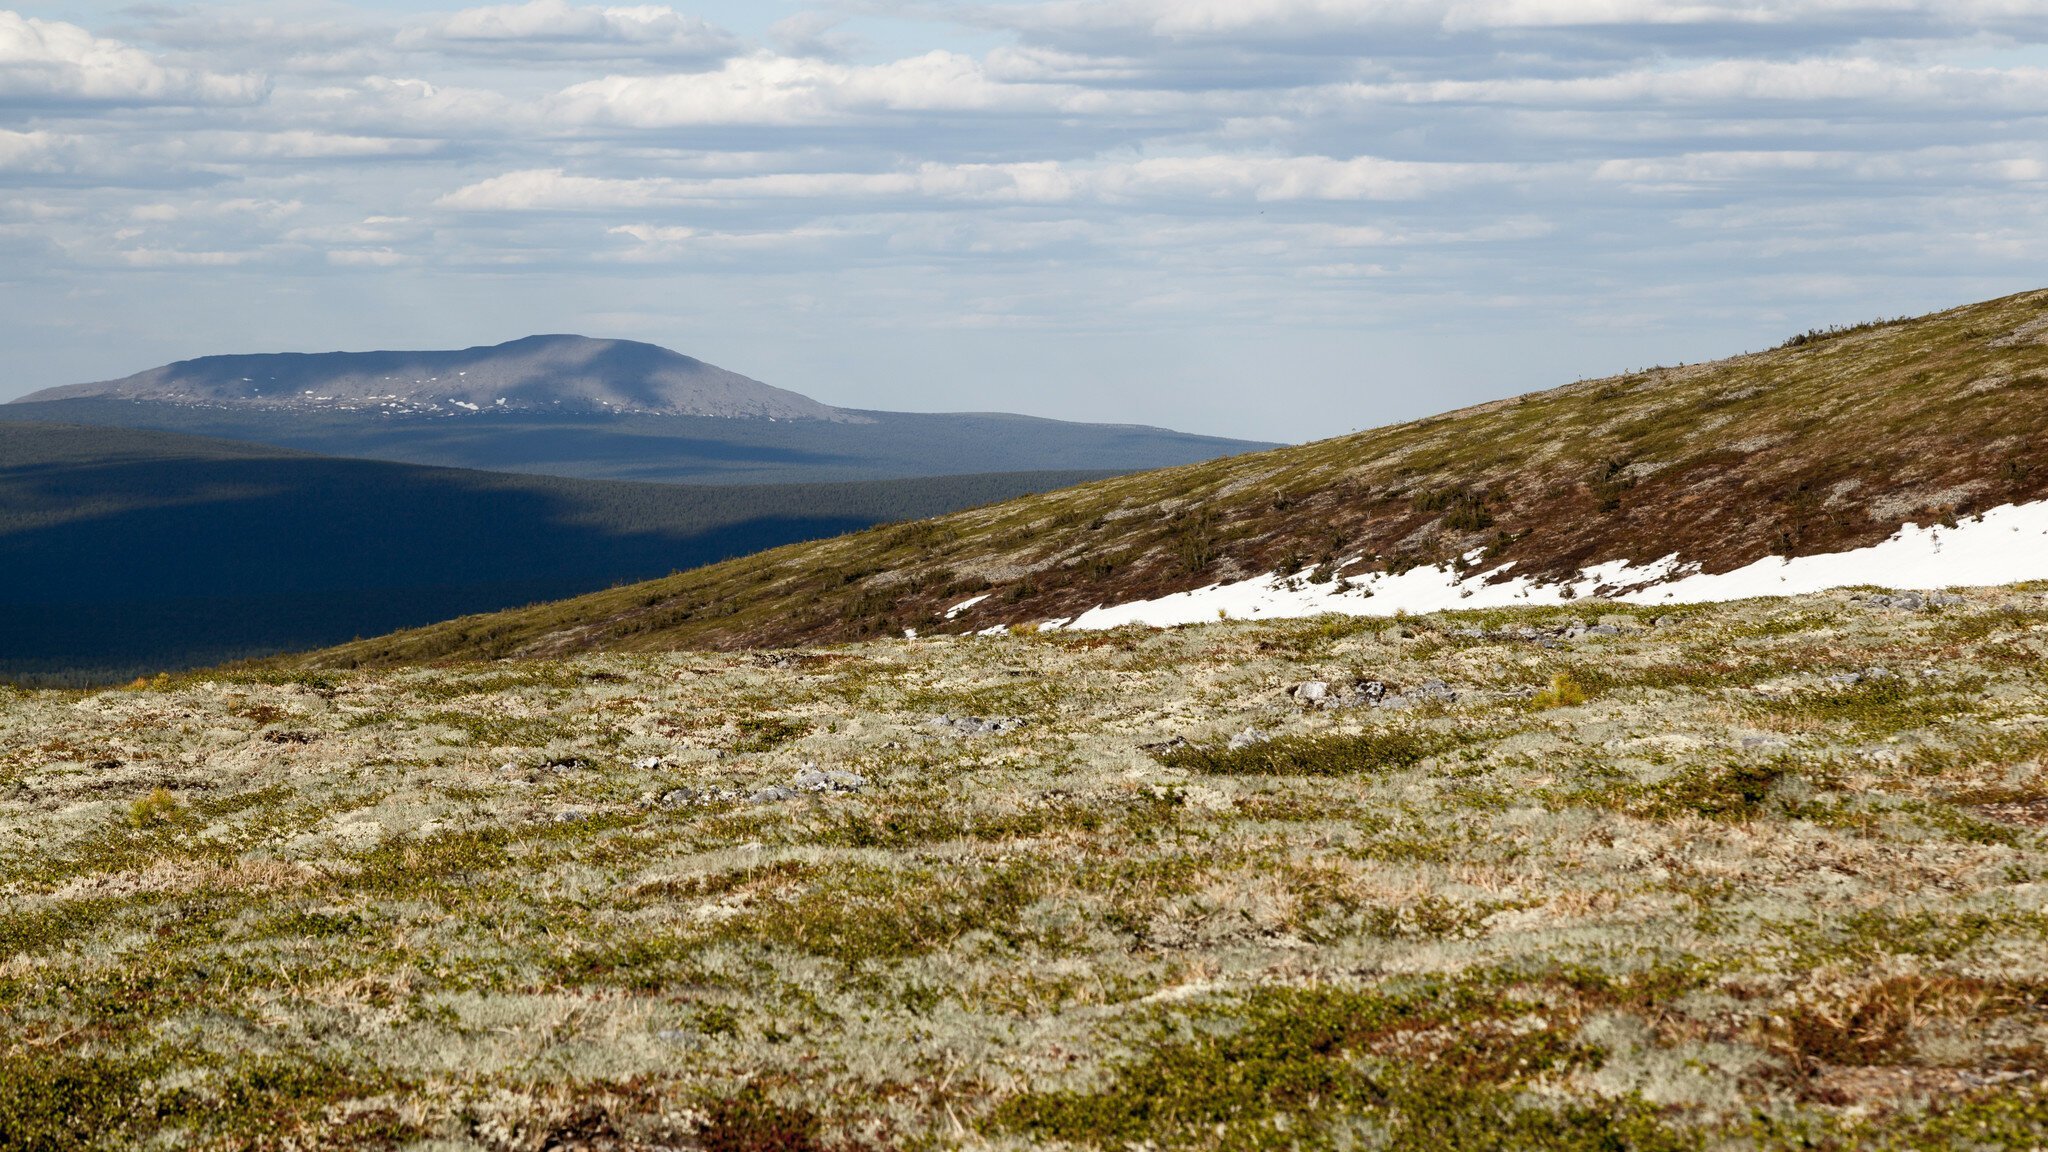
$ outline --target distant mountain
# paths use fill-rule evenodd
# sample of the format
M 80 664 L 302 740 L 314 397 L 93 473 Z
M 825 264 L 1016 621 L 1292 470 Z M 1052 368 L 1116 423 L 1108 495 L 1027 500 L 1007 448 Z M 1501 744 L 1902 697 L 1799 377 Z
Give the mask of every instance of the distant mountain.
M 810 399 L 651 344 L 568 335 L 537 335 L 494 346 L 452 351 L 298 353 L 212 356 L 173 363 L 117 380 L 47 389 L 22 398 L 23 402 L 102 398 L 242 409 L 460 415 L 494 409 L 523 412 L 644 414 L 844 421 L 860 419 Z
M 924 635 L 1019 625 L 1070 627 L 1328 612 L 1372 614 L 1546 603 L 1597 617 L 1603 596 L 1654 604 L 1868 584 L 1928 588 L 2048 578 L 2048 290 L 1910 319 L 1805 333 L 1766 353 L 1588 381 L 1414 422 L 1295 447 L 1108 480 L 922 522 L 777 550 L 630 587 L 363 642 L 311 657 L 312 663 L 352 666 L 611 649 L 735 648 L 831 642 L 913 629 Z
M 136 430 L 0 422 L 0 678 L 79 684 L 327 644 L 462 615 L 572 595 L 799 541 L 1013 497 L 1101 476 L 1092 472 L 962 476 L 825 485 L 695 487 L 524 476 L 328 458 L 263 446 Z
M 697 483 L 833 482 L 900 477 L 1047 470 L 1131 471 L 1211 459 L 1272 445 L 1140 426 L 1075 423 L 996 413 L 913 414 L 839 409 L 652 345 L 568 336 L 542 336 L 457 352 L 379 352 L 206 357 L 157 368 L 121 380 L 48 389 L 0 406 L 0 419 L 144 428 L 263 443 L 323 454 L 559 476 Z

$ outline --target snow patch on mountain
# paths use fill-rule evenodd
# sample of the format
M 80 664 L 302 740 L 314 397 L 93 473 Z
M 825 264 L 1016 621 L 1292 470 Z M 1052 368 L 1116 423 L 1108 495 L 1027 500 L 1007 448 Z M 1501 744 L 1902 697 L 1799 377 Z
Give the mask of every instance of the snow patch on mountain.
M 1644 605 L 1700 603 L 1803 594 L 1856 585 L 1907 588 L 1985 586 L 2048 578 L 2048 502 L 2001 506 L 1952 526 L 1907 524 L 1880 544 L 1843 552 L 1793 557 L 1769 557 L 1725 573 L 1706 573 L 1673 555 L 1640 565 L 1621 559 L 1583 569 L 1576 580 L 1546 583 L 1511 574 L 1512 563 L 1481 570 L 1427 565 L 1396 574 L 1380 572 L 1317 583 L 1303 576 L 1264 576 L 1121 605 L 1097 607 L 1070 620 L 1046 622 L 1043 629 L 1096 630 L 1136 623 L 1161 627 L 1225 619 L 1269 619 L 1319 615 L 1388 616 L 1450 610 L 1553 605 L 1603 599 Z M 1363 561 L 1353 557 L 1339 571 Z M 1466 557 L 1475 566 L 1479 552 Z

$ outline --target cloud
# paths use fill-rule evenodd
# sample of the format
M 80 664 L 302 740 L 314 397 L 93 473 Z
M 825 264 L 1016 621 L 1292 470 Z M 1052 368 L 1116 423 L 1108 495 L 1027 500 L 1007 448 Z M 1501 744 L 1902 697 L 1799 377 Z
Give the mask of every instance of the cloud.
M 397 37 L 398 46 L 453 54 L 533 59 L 594 60 L 637 59 L 670 62 L 710 62 L 731 54 L 740 46 L 735 36 L 700 19 L 664 6 L 603 7 L 575 6 L 564 0 L 533 0 L 524 4 L 467 8 L 444 18 L 406 28 Z
M 836 59 L 851 55 L 864 45 L 863 38 L 843 30 L 846 16 L 816 11 L 803 11 L 778 20 L 768 28 L 768 39 L 783 55 L 827 59 Z
M 29 173 L 53 173 L 63 170 L 64 165 L 60 157 L 68 141 L 46 131 L 22 132 L 0 129 L 0 172 Z
M 1373 158 L 1200 156 L 1073 164 L 1045 161 L 1003 164 L 922 164 L 910 169 L 878 173 L 793 173 L 708 179 L 617 178 L 571 175 L 560 169 L 522 170 L 467 185 L 438 199 L 438 207 L 473 212 L 541 211 L 598 212 L 669 205 L 760 200 L 921 200 L 1016 204 L 1058 204 L 1081 200 L 1113 202 L 1172 199 L 1253 201 L 1384 201 L 1417 199 L 1432 191 L 1479 180 L 1509 178 L 1524 170 L 1507 165 L 1414 163 Z
M 1259 42 L 1335 34 L 1347 37 L 1374 30 L 1427 29 L 1444 32 L 1643 27 L 1767 26 L 1782 29 L 1812 25 L 1836 26 L 1852 32 L 1875 24 L 1916 28 L 1995 26 L 2017 28 L 2048 13 L 2038 0 L 1461 0 L 1057 0 L 1053 3 L 968 5 L 959 10 L 963 18 L 981 24 L 1053 36 L 1140 35 L 1167 41 L 1229 40 Z
M 145 52 L 113 40 L 96 37 L 76 25 L 27 17 L 0 9 L 0 103 L 142 105 L 154 104 L 183 105 L 251 104 L 262 100 L 270 89 L 267 79 L 167 67 Z
M 566 88 L 550 102 L 552 115 L 571 122 L 641 128 L 731 124 L 824 124 L 886 114 L 925 113 L 964 113 L 1108 110 L 1113 101 L 1076 86 L 1006 83 L 990 76 L 978 59 L 942 49 L 880 65 L 857 66 L 759 53 L 726 61 L 719 70 L 702 73 L 639 77 L 615 76 Z
M 375 268 L 387 268 L 417 262 L 417 258 L 388 248 L 370 249 L 331 250 L 326 253 L 326 259 L 329 264 L 342 267 Z
M 1923 111 L 1930 108 L 2005 109 L 2036 113 L 2048 108 L 2048 70 L 2037 68 L 1965 68 L 1939 64 L 1914 66 L 1874 58 L 1805 58 L 1796 61 L 1722 60 L 1671 68 L 1638 68 L 1606 75 L 1564 78 L 1513 78 L 1338 86 L 1330 90 L 1362 102 L 1543 105 L 1627 109 L 1647 103 L 1731 108 L 1744 103 L 1811 104 L 1816 102 L 1906 104 Z

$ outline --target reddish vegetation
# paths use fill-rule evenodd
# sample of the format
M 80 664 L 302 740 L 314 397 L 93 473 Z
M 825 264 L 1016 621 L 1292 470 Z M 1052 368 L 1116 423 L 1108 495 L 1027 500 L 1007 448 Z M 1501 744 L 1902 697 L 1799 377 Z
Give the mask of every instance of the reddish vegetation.
M 1286 449 L 1133 476 L 939 518 L 776 551 L 641 585 L 354 644 L 319 656 L 322 664 L 389 663 L 595 649 L 731 648 L 842 641 L 909 628 L 956 631 L 1049 618 L 1271 571 L 1329 574 L 1344 561 L 1360 558 L 1347 572 L 1454 561 L 1477 548 L 1527 574 L 1558 576 L 1612 558 L 1648 561 L 1671 553 L 1721 572 L 1769 555 L 1829 552 L 1877 543 L 1908 521 L 1950 520 L 2005 503 L 2048 499 L 2048 467 L 2038 437 L 2048 425 L 2048 290 L 1907 320 L 1819 335 L 1764 354 L 1586 382 L 1412 423 Z M 948 607 L 986 593 L 984 602 L 948 621 Z

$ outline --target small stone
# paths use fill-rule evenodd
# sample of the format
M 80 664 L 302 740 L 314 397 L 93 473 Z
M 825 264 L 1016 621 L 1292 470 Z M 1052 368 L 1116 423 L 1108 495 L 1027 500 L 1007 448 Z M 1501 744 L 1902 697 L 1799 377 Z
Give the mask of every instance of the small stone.
M 1595 636 L 1615 636 L 1620 634 L 1621 629 L 1611 624 L 1600 624 L 1587 629 L 1585 634 Z
M 781 802 L 794 798 L 796 793 L 787 788 L 777 785 L 771 786 L 758 790 L 747 797 L 748 803 L 757 805 Z
M 1297 686 L 1294 690 L 1295 697 L 1299 700 L 1310 703 L 1320 702 L 1328 698 L 1330 686 L 1326 681 L 1312 680 Z

